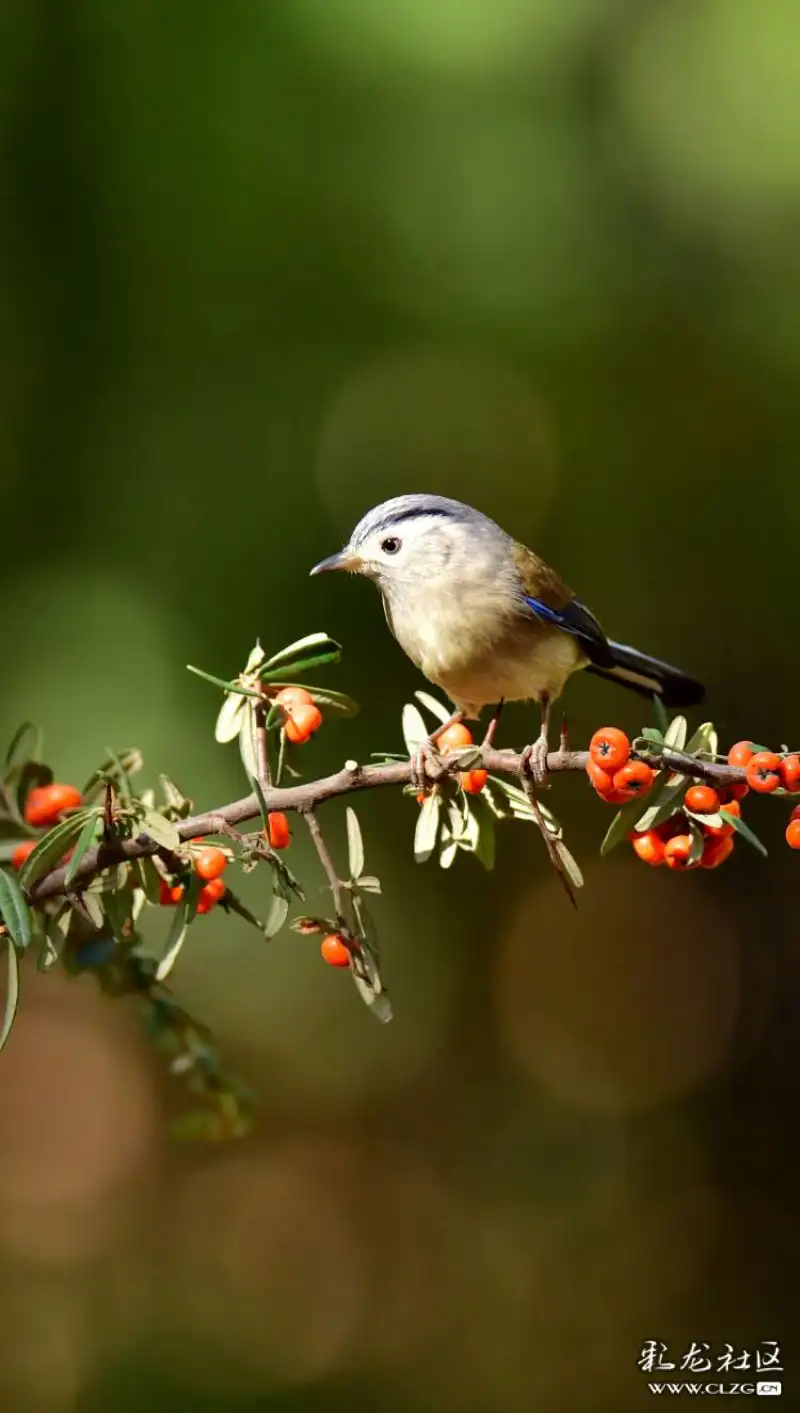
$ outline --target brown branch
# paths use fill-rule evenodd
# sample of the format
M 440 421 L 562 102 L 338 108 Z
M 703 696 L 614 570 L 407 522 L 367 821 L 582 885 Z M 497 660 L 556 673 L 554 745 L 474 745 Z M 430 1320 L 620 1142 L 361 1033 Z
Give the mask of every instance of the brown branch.
M 320 861 L 328 879 L 333 897 L 337 923 L 341 925 L 345 925 L 342 882 L 339 877 L 321 830 L 318 820 L 313 810 L 305 810 L 303 814 Z
M 303 812 L 310 820 L 312 811 L 328 800 L 369 789 L 404 786 L 412 783 L 413 761 L 405 761 L 364 767 L 349 763 L 340 771 L 318 780 L 281 788 L 270 787 L 264 791 L 268 811 Z M 714 762 L 702 761 L 680 752 L 659 749 L 654 743 L 653 748 L 635 753 L 652 764 L 719 786 L 745 782 L 745 770 Z M 86 851 L 71 886 L 88 883 L 95 874 L 117 863 L 157 853 L 160 847 L 143 832 L 131 839 L 107 841 Z M 213 833 L 227 833 L 233 827 L 259 815 L 260 811 L 256 795 L 252 794 L 228 804 L 177 822 L 176 827 L 182 841 Z M 63 894 L 67 866 L 53 870 L 33 884 L 27 893 L 33 904 Z M 492 773 L 520 777 L 521 757 L 516 751 L 483 750 L 483 765 Z M 586 770 L 588 751 L 559 751 L 548 755 L 548 772 L 553 774 Z M 445 776 L 453 765 L 426 758 L 424 764 L 426 779 L 432 784 Z

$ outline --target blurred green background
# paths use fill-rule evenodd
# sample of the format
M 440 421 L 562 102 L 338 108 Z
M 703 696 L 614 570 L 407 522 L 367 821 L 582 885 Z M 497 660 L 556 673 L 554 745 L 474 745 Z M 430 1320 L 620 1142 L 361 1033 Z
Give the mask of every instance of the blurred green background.
M 478 505 L 553 561 L 614 634 L 703 675 L 722 740 L 795 741 L 800 333 L 800 28 L 790 0 L 639 4 L 632 0 L 397 0 L 128 0 L 7 0 L 0 13 L 0 286 L 3 734 L 27 716 L 42 722 L 58 778 L 81 781 L 111 745 L 137 744 L 204 806 L 245 793 L 236 748 L 214 745 L 215 690 L 184 672 L 188 661 L 225 675 L 239 670 L 257 634 L 270 649 L 321 628 L 345 642 L 346 659 L 329 680 L 363 702 L 356 722 L 330 723 L 303 756 L 310 774 L 400 743 L 400 706 L 422 682 L 387 634 L 377 594 L 358 581 L 308 582 L 309 565 L 338 547 L 367 506 L 401 490 L 449 492 Z M 0 1404 L 11 1412 L 303 1413 L 640 1409 L 650 1398 L 636 1361 L 645 1339 L 665 1339 L 677 1360 L 691 1343 L 782 1341 L 787 1392 L 798 1378 L 797 1192 L 791 1141 L 798 1117 L 797 862 L 781 842 L 787 809 L 751 799 L 746 815 L 772 849 L 766 863 L 741 843 L 726 869 L 685 879 L 647 871 L 623 851 L 599 862 L 605 809 L 572 777 L 551 791 L 588 885 L 574 915 L 530 829 L 505 826 L 493 875 L 462 859 L 450 874 L 412 865 L 413 801 L 383 794 L 362 799 L 368 865 L 385 883 L 376 911 L 396 1020 L 375 1025 L 346 977 L 321 965 L 315 941 L 284 933 L 270 945 L 219 912 L 196 926 L 175 975 L 176 996 L 212 1024 L 222 1049 L 263 1096 L 257 1135 L 222 1149 L 173 1146 L 165 1135 L 177 1095 L 149 1051 L 134 1007 L 26 967 L 21 1018 L 0 1066 Z M 572 681 L 566 701 L 576 741 L 600 724 L 642 725 L 638 701 L 591 679 Z M 314 859 L 299 829 L 290 855 L 315 907 L 325 903 Z M 517 707 L 504 725 L 506 743 L 530 739 L 532 719 Z M 343 808 L 333 803 L 323 815 L 341 856 Z

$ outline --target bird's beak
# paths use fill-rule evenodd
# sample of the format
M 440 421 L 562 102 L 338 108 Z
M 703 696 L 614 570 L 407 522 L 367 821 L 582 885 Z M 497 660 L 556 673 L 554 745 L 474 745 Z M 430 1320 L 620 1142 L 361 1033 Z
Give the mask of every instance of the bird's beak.
M 332 555 L 315 565 L 310 572 L 310 577 L 329 571 L 337 571 L 358 572 L 363 563 L 361 557 L 346 548 L 338 553 Z

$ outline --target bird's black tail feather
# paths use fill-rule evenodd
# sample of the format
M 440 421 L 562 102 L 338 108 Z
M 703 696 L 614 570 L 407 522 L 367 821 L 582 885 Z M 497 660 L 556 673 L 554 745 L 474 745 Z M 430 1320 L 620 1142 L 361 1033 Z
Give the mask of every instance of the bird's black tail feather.
M 649 697 L 657 694 L 667 707 L 688 707 L 699 703 L 704 698 L 704 686 L 672 666 L 630 647 L 613 642 L 608 642 L 613 661 L 609 664 L 589 663 L 586 670 Z

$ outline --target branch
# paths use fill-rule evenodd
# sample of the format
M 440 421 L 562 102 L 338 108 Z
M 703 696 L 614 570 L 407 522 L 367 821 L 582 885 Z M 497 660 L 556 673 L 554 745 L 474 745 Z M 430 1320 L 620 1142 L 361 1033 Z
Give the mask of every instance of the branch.
M 328 879 L 333 897 L 337 923 L 341 925 L 345 925 L 342 885 L 323 835 L 317 818 L 313 810 L 303 811 L 303 815 L 316 849 L 319 859 Z
M 306 816 L 313 838 L 313 811 L 328 800 L 366 790 L 411 784 L 415 763 L 410 760 L 364 767 L 350 762 L 342 770 L 318 780 L 282 788 L 265 788 L 264 793 L 268 811 L 298 812 Z M 159 845 L 143 832 L 133 838 L 110 840 L 86 851 L 70 886 L 87 885 L 97 873 L 117 863 L 159 853 Z M 674 772 L 720 786 L 746 782 L 746 771 L 654 746 L 632 754 Z M 175 823 L 182 842 L 207 834 L 226 833 L 233 827 L 261 814 L 257 797 L 253 794 Z M 512 751 L 487 749 L 482 752 L 483 766 L 492 773 L 520 777 L 522 756 Z M 41 878 L 28 891 L 32 905 L 63 894 L 67 867 L 58 867 Z M 586 770 L 588 751 L 551 752 L 547 760 L 548 774 Z M 424 765 L 425 778 L 432 785 L 452 771 L 452 764 L 425 758 Z

